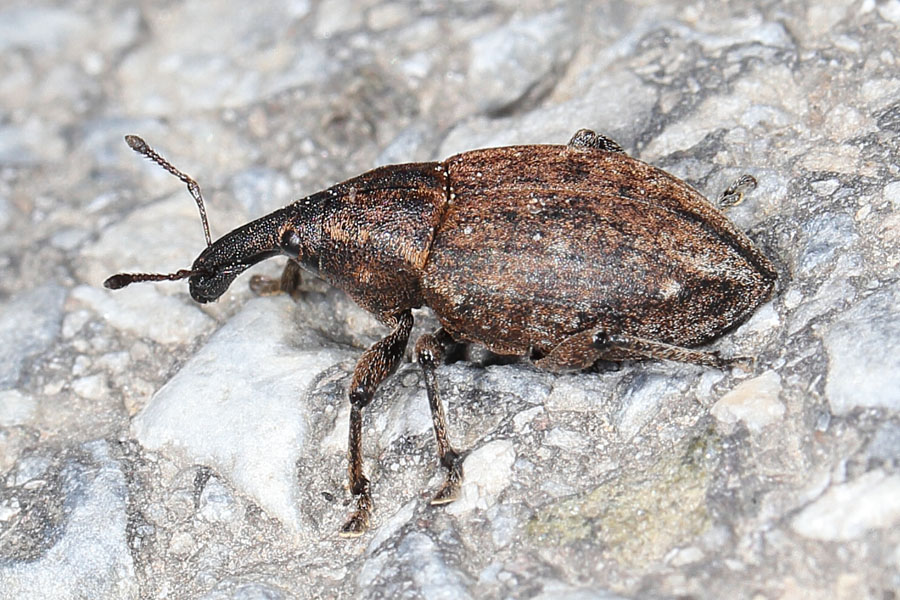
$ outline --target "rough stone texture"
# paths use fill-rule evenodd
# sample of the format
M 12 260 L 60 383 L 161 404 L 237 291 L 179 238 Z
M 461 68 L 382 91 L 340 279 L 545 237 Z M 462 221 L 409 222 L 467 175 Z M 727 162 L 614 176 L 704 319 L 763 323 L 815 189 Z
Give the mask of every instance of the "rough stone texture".
M 305 456 L 316 456 L 316 447 L 307 447 L 309 427 L 322 407 L 296 400 L 309 395 L 310 384 L 324 371 L 350 355 L 346 350 L 308 343 L 292 321 L 293 303 L 285 297 L 275 299 L 263 298 L 250 301 L 220 329 L 209 340 L 154 396 L 132 422 L 132 434 L 143 447 L 164 452 L 186 467 L 195 464 L 208 465 L 293 531 L 303 526 L 298 510 L 299 496 L 294 476 L 296 465 Z
M 29 475 L 18 473 L 13 482 L 8 479 L 2 495 L 3 506 L 7 508 L 4 533 L 3 562 L 0 566 L 0 590 L 9 598 L 59 599 L 72 598 L 139 598 L 139 587 L 126 537 L 129 520 L 126 513 L 127 487 L 121 464 L 111 456 L 109 443 L 99 440 L 83 445 L 69 456 L 59 456 L 53 461 L 35 461 L 41 466 Z
M 900 475 L 887 476 L 880 469 L 864 474 L 852 482 L 832 486 L 827 493 L 805 508 L 792 522 L 793 529 L 801 535 L 818 540 L 843 541 L 855 539 L 870 530 L 891 528 L 900 523 Z
M 0 14 L 0 598 L 564 598 L 894 598 L 900 583 L 900 65 L 900 1 L 588 3 L 584 2 L 379 3 L 369 0 L 234 3 L 222 1 L 5 3 Z M 566 141 L 581 126 L 609 134 L 634 155 L 671 171 L 711 198 L 745 171 L 761 185 L 728 215 L 776 261 L 783 275 L 776 298 L 715 347 L 725 354 L 758 357 L 751 374 L 650 361 L 557 376 L 473 350 L 437 371 L 455 445 L 466 451 L 464 495 L 456 505 L 432 508 L 427 501 L 441 483 L 421 374 L 415 364 L 402 364 L 365 413 L 364 450 L 376 506 L 371 532 L 353 541 L 335 535 L 351 504 L 346 486 L 347 391 L 355 359 L 386 330 L 338 291 L 310 282 L 302 298 L 252 298 L 244 274 L 215 305 L 195 305 L 182 282 L 152 284 L 112 293 L 99 284 L 116 270 L 172 271 L 187 266 L 204 246 L 196 208 L 180 182 L 128 151 L 121 136 L 138 132 L 203 185 L 214 237 L 272 208 L 385 162 L 432 160 L 478 146 Z M 418 312 L 415 335 L 435 326 L 427 311 Z M 282 263 L 273 259 L 253 271 L 276 275 Z
M 833 414 L 844 414 L 858 407 L 882 407 L 895 412 L 900 411 L 900 322 L 897 318 L 897 312 L 900 305 L 900 284 L 896 283 L 872 294 L 847 311 L 829 327 L 824 339 L 829 359 L 829 366 L 826 392 Z
M 50 284 L 38 287 L 14 296 L 0 307 L 0 338 L 4 342 L 0 346 L 0 389 L 9 389 L 18 382 L 25 362 L 32 357 L 41 353 L 51 346 L 59 334 L 65 290 L 59 286 Z
M 777 399 L 781 389 L 780 375 L 773 371 L 767 371 L 761 375 L 742 382 L 716 402 L 709 412 L 721 423 L 734 423 L 741 420 L 752 433 L 760 433 L 766 426 L 778 422 L 784 416 L 785 406 Z

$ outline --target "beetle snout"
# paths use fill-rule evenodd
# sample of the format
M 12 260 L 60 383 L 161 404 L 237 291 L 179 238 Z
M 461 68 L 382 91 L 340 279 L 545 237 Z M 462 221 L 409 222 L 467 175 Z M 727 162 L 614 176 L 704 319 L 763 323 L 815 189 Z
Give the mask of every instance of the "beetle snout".
M 189 290 L 192 298 L 199 303 L 208 303 L 217 300 L 228 288 L 237 275 L 247 267 L 236 270 L 226 270 L 215 272 L 198 272 L 189 278 Z
M 235 252 L 226 237 L 206 249 L 194 262 L 191 269 L 193 273 L 189 279 L 189 290 L 193 299 L 201 304 L 215 301 L 225 292 L 237 276 L 258 262 L 279 254 L 278 250 L 270 249 L 246 253 L 247 248 L 242 248 L 243 252 Z

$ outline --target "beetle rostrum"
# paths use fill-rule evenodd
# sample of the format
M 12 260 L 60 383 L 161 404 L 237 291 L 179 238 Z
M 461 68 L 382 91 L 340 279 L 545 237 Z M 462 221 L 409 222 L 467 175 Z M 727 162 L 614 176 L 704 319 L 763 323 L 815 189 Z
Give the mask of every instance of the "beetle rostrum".
M 431 502 L 438 505 L 456 499 L 462 479 L 462 458 L 449 442 L 435 371 L 451 343 L 477 343 L 498 354 L 528 357 L 538 368 L 559 372 L 588 368 L 598 360 L 663 359 L 723 368 L 746 361 L 697 348 L 741 324 L 774 293 L 777 274 L 773 264 L 720 211 L 686 183 L 669 174 L 627 155 L 615 141 L 588 130 L 579 130 L 566 145 L 525 145 L 469 151 L 442 161 L 380 167 L 245 224 L 212 243 L 199 186 L 134 135 L 126 138 L 130 146 L 184 181 L 199 207 L 208 245 L 189 268 L 170 274 L 117 274 L 106 280 L 105 287 L 116 289 L 134 282 L 189 278 L 190 295 L 201 304 L 218 299 L 241 272 L 260 261 L 283 253 L 290 258 L 279 281 L 254 276 L 250 286 L 259 293 L 297 293 L 301 268 L 338 287 L 392 330 L 360 356 L 350 384 L 349 487 L 357 506 L 341 529 L 342 536 L 357 536 L 367 530 L 373 504 L 362 462 L 362 410 L 370 403 L 379 384 L 397 368 L 405 352 L 413 323 L 412 309 L 428 306 L 442 326 L 418 339 L 414 352 L 423 372 L 440 462 L 448 477 Z M 756 182 L 745 175 L 721 195 L 720 205 L 735 205 Z

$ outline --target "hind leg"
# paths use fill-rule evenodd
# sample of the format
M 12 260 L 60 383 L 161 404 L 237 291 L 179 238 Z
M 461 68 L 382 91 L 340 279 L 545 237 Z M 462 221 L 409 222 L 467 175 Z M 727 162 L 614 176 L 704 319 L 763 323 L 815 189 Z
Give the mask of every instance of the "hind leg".
M 719 208 L 727 208 L 736 206 L 742 202 L 745 194 L 750 192 L 756 188 L 758 184 L 755 178 L 748 174 L 744 174 L 734 182 L 719 195 L 716 202 Z
M 577 150 L 593 149 L 617 153 L 625 154 L 624 149 L 616 142 L 607 136 L 600 134 L 588 129 L 579 129 L 572 137 L 567 144 L 570 149 Z
M 588 367 L 598 360 L 620 360 L 634 358 L 645 358 L 674 361 L 708 366 L 721 369 L 733 366 L 747 368 L 752 365 L 752 359 L 744 357 L 723 358 L 716 352 L 696 350 L 629 335 L 609 334 L 601 327 L 577 333 L 565 339 L 548 354 L 534 363 L 538 368 L 554 371 L 580 370 Z

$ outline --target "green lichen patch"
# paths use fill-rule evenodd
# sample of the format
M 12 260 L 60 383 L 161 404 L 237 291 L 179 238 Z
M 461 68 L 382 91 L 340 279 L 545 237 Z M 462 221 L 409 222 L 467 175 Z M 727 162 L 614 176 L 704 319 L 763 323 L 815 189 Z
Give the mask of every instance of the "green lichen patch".
M 707 491 L 711 477 L 711 458 L 718 439 L 710 434 L 693 439 L 649 468 L 641 470 L 637 464 L 622 471 L 620 476 L 605 483 L 590 491 L 544 507 L 529 522 L 527 529 L 529 535 L 548 545 L 567 545 L 585 541 L 603 545 L 605 557 L 626 566 L 638 566 L 659 560 L 672 548 L 704 532 L 711 523 L 706 501 Z

